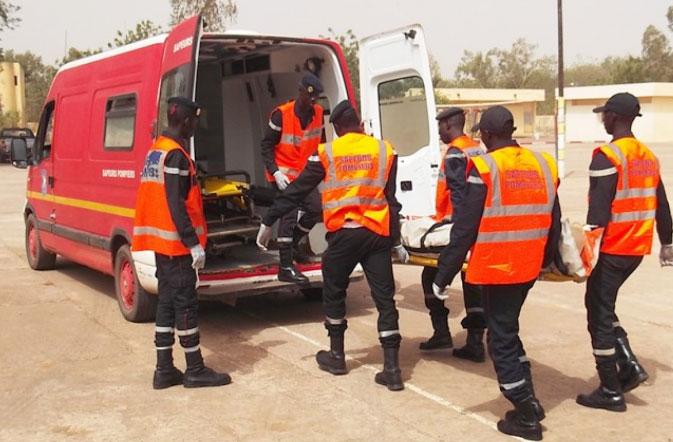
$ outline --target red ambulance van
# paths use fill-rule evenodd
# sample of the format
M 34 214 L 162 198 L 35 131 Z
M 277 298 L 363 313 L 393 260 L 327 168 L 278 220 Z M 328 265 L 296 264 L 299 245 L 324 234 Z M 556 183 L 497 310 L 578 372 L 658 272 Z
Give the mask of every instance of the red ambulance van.
M 266 185 L 259 146 L 271 109 L 295 96 L 298 80 L 307 69 L 319 75 L 325 88 L 321 101 L 328 119 L 330 108 L 343 99 L 355 100 L 343 52 L 337 43 L 320 39 L 276 37 L 247 32 L 203 33 L 199 16 L 177 25 L 170 33 L 72 62 L 58 69 L 45 102 L 29 164 L 25 214 L 27 259 L 34 270 L 54 269 L 57 255 L 114 276 L 117 297 L 123 317 L 131 321 L 152 320 L 156 306 L 157 285 L 153 252 L 131 252 L 130 243 L 140 169 L 154 137 L 166 127 L 165 104 L 168 97 L 180 95 L 194 99 L 205 108 L 190 149 L 200 171 L 209 233 L 207 266 L 199 274 L 199 293 L 232 299 L 244 295 L 280 290 L 297 290 L 296 286 L 277 281 L 277 254 L 258 250 L 253 242 L 263 207 L 256 206 L 253 188 Z M 438 139 L 432 118 L 435 112 L 427 53 L 421 27 L 417 25 L 362 40 L 360 76 L 363 117 L 371 134 L 389 139 L 400 153 L 399 195 L 407 214 L 431 215 L 437 170 Z M 310 279 L 312 290 L 321 290 L 320 260 L 299 266 Z M 318 253 L 324 248 L 324 229 L 318 225 L 310 235 L 311 248 Z M 330 124 L 325 125 L 327 139 L 334 137 Z M 362 277 L 361 268 L 352 277 Z

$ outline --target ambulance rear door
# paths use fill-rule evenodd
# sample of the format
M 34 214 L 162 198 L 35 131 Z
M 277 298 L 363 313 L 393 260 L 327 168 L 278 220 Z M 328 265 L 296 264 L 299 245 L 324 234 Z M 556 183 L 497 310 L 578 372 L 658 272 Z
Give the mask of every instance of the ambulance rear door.
M 157 134 L 159 134 L 167 128 L 167 122 L 166 111 L 168 98 L 175 96 L 182 96 L 194 100 L 196 85 L 197 66 L 199 47 L 202 30 L 202 18 L 200 14 L 185 20 L 174 27 L 168 35 L 165 41 L 161 70 L 161 82 L 158 100 Z M 191 155 L 194 156 L 193 137 L 191 143 Z
M 398 153 L 397 196 L 403 206 L 402 213 L 406 216 L 429 216 L 434 214 L 435 193 L 440 151 L 440 142 L 435 120 L 436 110 L 429 60 L 423 30 L 419 23 L 402 28 L 367 37 L 360 41 L 360 54 L 359 67 L 362 116 L 367 133 L 390 142 Z

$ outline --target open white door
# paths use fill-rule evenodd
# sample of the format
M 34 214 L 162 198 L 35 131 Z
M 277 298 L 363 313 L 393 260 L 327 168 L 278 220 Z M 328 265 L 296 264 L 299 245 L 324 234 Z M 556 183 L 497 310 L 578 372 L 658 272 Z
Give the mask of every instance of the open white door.
M 397 196 L 403 206 L 402 213 L 406 216 L 429 216 L 434 214 L 436 184 L 440 151 L 440 142 L 435 117 L 436 113 L 434 93 L 428 55 L 421 25 L 417 24 L 368 37 L 360 41 L 360 59 L 359 66 L 362 115 L 366 131 L 372 135 L 389 141 L 398 153 Z

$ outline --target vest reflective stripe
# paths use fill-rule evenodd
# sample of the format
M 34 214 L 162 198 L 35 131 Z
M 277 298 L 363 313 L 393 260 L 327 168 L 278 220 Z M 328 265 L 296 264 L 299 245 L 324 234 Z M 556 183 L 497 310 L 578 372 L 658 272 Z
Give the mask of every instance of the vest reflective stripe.
M 134 226 L 133 231 L 133 235 L 151 235 L 159 237 L 163 239 L 177 241 L 181 239 L 178 233 L 174 231 L 170 231 L 148 226 Z M 195 229 L 196 234 L 199 235 L 203 234 L 204 229 L 200 226 Z
M 551 214 L 556 196 L 557 177 L 552 159 L 526 149 L 515 147 L 507 147 L 474 159 L 473 163 L 487 188 L 487 197 L 477 237 L 471 253 L 467 273 L 467 281 L 476 284 L 512 284 L 528 282 L 536 278 L 541 268 L 546 244 L 551 224 Z
M 657 188 L 659 184 L 659 164 L 655 155 L 644 145 L 633 138 L 623 138 L 595 149 L 594 154 L 600 151 L 612 162 L 618 174 L 617 187 L 611 207 L 611 216 L 603 237 L 600 252 L 620 255 L 642 256 L 650 253 L 653 240 L 657 201 Z
M 389 236 L 389 208 L 385 193 L 385 189 L 393 159 L 393 151 L 389 145 L 368 135 L 351 133 L 343 136 L 330 143 L 321 144 L 318 149 L 318 156 L 325 171 L 325 177 L 319 188 L 322 196 L 323 220 L 328 231 L 333 231 L 353 225 L 364 227 L 382 236 Z
M 320 142 L 323 129 L 323 109 L 318 105 L 313 106 L 314 113 L 313 117 L 304 130 L 301 126 L 301 122 L 294 112 L 294 100 L 277 107 L 274 111 L 280 112 L 282 119 L 282 123 L 280 140 L 274 149 L 274 157 L 277 167 L 292 181 L 297 178 L 306 165 L 308 159 L 316 150 Z M 266 179 L 270 182 L 274 181 L 272 174 L 265 170 Z

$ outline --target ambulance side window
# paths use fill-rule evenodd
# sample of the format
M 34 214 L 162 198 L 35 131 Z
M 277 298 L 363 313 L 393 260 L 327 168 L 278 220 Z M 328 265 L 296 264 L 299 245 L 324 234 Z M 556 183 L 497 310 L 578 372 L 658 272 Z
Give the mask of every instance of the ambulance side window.
M 112 97 L 107 100 L 105 114 L 104 149 L 118 151 L 120 150 L 129 151 L 133 149 L 136 114 L 136 105 L 137 99 L 135 94 L 128 94 L 126 95 Z
M 167 100 L 172 97 L 177 96 L 192 98 L 192 92 L 188 86 L 192 68 L 191 64 L 185 64 L 165 74 L 162 79 L 161 84 L 159 102 L 158 127 L 158 131 L 157 135 L 162 133 L 168 127 L 166 111 L 167 111 Z
M 51 100 L 45 107 L 41 115 L 37 138 L 33 148 L 33 157 L 37 163 L 49 157 L 51 152 L 53 133 L 54 112 L 55 108 L 55 102 Z
M 426 93 L 422 78 L 417 76 L 413 76 L 380 83 L 378 87 L 379 107 L 382 137 L 390 142 L 400 156 L 410 155 L 429 144 L 429 137 Z

